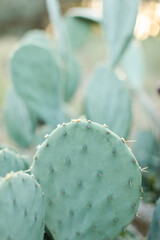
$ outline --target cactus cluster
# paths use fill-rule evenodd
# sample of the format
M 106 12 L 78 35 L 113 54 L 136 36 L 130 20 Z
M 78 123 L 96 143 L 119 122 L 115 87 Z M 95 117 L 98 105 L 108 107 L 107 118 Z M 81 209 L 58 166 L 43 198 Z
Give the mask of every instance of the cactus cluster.
M 105 0 L 103 3 L 103 18 L 101 21 L 107 36 L 110 54 L 109 55 L 108 63 L 102 66 L 98 67 L 93 76 L 88 87 L 85 104 L 86 108 L 86 113 L 87 117 L 96 122 L 109 124 L 110 128 L 118 134 L 127 139 L 130 130 L 132 119 L 131 92 L 127 88 L 125 83 L 118 78 L 117 74 L 114 69 L 118 64 L 121 59 L 123 59 L 123 55 L 132 38 L 135 22 L 137 14 L 138 4 L 138 0 L 134 1 L 133 3 L 129 3 L 125 0 L 121 3 L 117 3 L 116 1 Z M 119 30 L 119 23 L 126 25 L 124 27 L 124 31 Z M 126 17 L 128 17 L 128 9 L 131 9 L 132 13 L 126 22 Z M 127 69 L 130 73 L 129 67 L 125 69 Z
M 13 51 L 10 63 L 10 73 L 13 87 L 10 91 L 6 100 L 5 111 L 5 121 L 8 132 L 12 139 L 16 141 L 20 146 L 25 147 L 31 145 L 34 141 L 35 132 L 39 121 L 49 124 L 54 128 L 59 122 L 61 123 L 66 120 L 66 111 L 63 103 L 71 98 L 76 90 L 79 79 L 79 73 L 78 66 L 73 56 L 69 56 L 65 65 L 61 62 L 60 56 L 54 46 L 54 42 L 42 31 L 36 31 L 31 31 L 27 34 L 24 37 L 17 48 Z M 15 105 L 18 111 L 14 114 Z M 23 122 L 25 126 L 21 125 L 20 122 Z
M 38 240 L 42 240 L 44 236 L 44 226 L 46 233 L 50 239 L 84 239 L 88 240 L 93 239 L 115 239 L 120 233 L 124 231 L 128 224 L 133 220 L 137 213 L 142 192 L 141 181 L 141 170 L 134 156 L 124 140 L 109 130 L 107 126 L 90 121 L 77 119 L 70 122 L 59 125 L 50 135 L 46 135 L 44 141 L 38 148 L 30 168 L 32 175 L 27 174 L 30 170 L 24 171 L 30 167 L 28 159 L 10 149 L 5 148 L 0 151 L 0 203 L 2 210 L 0 216 L 0 231 L 2 240 L 25 240 L 29 239 Z M 19 231 L 22 227 L 23 231 Z
M 143 62 L 139 46 L 132 38 L 138 6 L 138 0 L 132 2 L 111 0 L 103 0 L 103 16 L 100 17 L 88 9 L 74 9 L 62 17 L 58 0 L 46 0 L 50 19 L 54 26 L 53 37 L 49 36 L 45 31 L 37 30 L 27 32 L 12 53 L 9 64 L 12 86 L 7 96 L 4 111 L 4 120 L 9 136 L 21 147 L 26 147 L 29 152 L 37 145 L 37 151 L 32 161 L 10 148 L 0 146 L 0 205 L 2 209 L 0 213 L 0 240 L 42 240 L 47 238 L 57 240 L 129 240 L 138 238 L 125 229 L 136 216 L 143 191 L 142 184 L 142 176 L 145 190 L 156 193 L 151 201 L 155 203 L 160 193 L 160 154 L 158 134 L 152 128 L 159 126 L 154 109 L 149 101 L 145 103 L 141 100 L 144 95 L 143 90 Z M 155 126 L 141 132 L 134 138 L 138 141 L 132 144 L 135 153 L 135 157 L 126 139 L 132 137 L 131 132 L 132 123 L 135 131 L 137 116 L 133 107 L 136 99 L 140 101 L 151 117 Z M 79 85 L 80 75 L 90 76 L 90 71 L 87 72 L 87 60 L 83 57 L 81 65 L 77 63 L 85 52 L 91 58 L 96 58 L 96 47 L 91 40 L 97 35 L 103 42 L 103 57 L 101 65 L 95 67 L 93 61 L 90 67 L 94 67 L 91 79 L 83 77 Z M 158 202 L 152 221 L 148 240 L 159 240 L 159 204 Z M 75 106 L 78 114 L 72 113 L 69 109 Z M 75 119 L 78 115 L 87 120 Z M 123 31 L 118 27 L 123 24 Z M 145 172 L 147 166 L 149 173 Z M 89 45 L 89 51 L 85 51 Z M 144 192 L 144 199 L 147 199 Z

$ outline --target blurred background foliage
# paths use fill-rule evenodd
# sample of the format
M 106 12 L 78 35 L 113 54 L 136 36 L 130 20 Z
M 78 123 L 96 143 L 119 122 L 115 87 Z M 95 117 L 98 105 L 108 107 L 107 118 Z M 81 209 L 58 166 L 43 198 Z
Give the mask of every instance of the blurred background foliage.
M 38 28 L 39 29 L 48 29 L 49 20 L 45 4 L 45 0 L 17 0 L 13 1 L 7 0 L 0 0 L 0 43 L 1 47 L 0 68 L 0 77 L 1 85 L 0 104 L 6 92 L 1 90 L 3 89 L 5 90 L 8 79 L 8 74 L 6 70 L 7 66 L 6 62 L 9 54 L 12 47 L 23 35 L 27 30 Z M 158 97 L 156 91 L 160 84 L 159 76 L 160 74 L 160 57 L 159 52 L 160 34 L 160 3 L 157 1 L 143 1 L 140 6 L 136 24 L 135 29 L 135 36 L 139 41 L 144 53 L 146 66 L 145 85 L 148 90 L 157 103 Z M 63 13 L 64 13 L 70 8 L 79 6 L 92 8 L 100 15 L 102 11 L 102 1 L 98 0 L 62 0 L 60 1 Z M 95 29 L 96 32 L 96 26 Z

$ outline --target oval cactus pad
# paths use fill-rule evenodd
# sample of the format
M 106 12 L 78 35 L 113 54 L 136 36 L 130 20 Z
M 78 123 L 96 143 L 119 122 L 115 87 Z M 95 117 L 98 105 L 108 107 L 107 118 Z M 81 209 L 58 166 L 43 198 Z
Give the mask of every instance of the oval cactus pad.
M 56 51 L 48 47 L 45 47 L 40 44 L 32 43 L 24 43 L 19 45 L 17 49 L 13 53 L 10 63 L 10 67 L 11 77 L 16 90 L 19 95 L 24 101 L 27 107 L 37 115 L 37 117 L 41 119 L 50 124 L 54 123 L 56 121 L 61 121 L 62 115 L 60 108 L 61 108 L 61 73 L 59 69 L 59 63 Z
M 32 168 L 32 172 L 37 180 L 41 185 L 42 189 L 45 193 L 46 219 L 46 223 L 47 227 L 53 235 L 55 240 L 77 240 L 75 239 L 83 240 L 112 239 L 118 235 L 134 218 L 138 209 L 141 193 L 141 172 L 133 154 L 126 144 L 125 141 L 109 130 L 106 125 L 101 125 L 90 121 L 72 120 L 72 122 L 65 124 L 65 123 L 60 126 L 51 133 L 37 151 Z

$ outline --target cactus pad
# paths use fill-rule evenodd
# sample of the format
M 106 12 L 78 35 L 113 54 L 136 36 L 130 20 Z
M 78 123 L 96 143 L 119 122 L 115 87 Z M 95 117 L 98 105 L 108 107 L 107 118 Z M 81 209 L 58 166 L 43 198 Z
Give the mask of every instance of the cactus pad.
M 59 63 L 57 60 L 58 57 L 56 51 L 51 50 L 51 49 L 35 43 L 24 43 L 19 46 L 14 52 L 10 63 L 11 75 L 15 88 L 17 92 L 22 98 L 30 110 L 34 111 L 37 117 L 41 118 L 41 119 L 50 124 L 61 121 L 62 117 L 61 109 L 61 74 L 59 68 Z
M 121 65 L 126 75 L 128 80 L 133 88 L 136 90 L 142 89 L 144 80 L 145 72 L 145 66 L 144 55 L 142 49 L 142 48 L 139 42 L 134 40 L 129 45 L 121 59 Z
M 31 143 L 32 139 L 34 135 L 36 124 L 36 120 L 35 118 L 27 108 L 25 104 L 21 98 L 17 95 L 14 89 L 11 89 L 8 94 L 6 101 L 6 104 L 4 113 L 5 123 L 9 136 L 17 143 L 22 147 L 28 147 Z
M 110 128 L 113 131 L 120 136 L 126 138 L 128 135 L 130 129 L 132 116 L 131 111 L 131 101 L 129 93 L 126 88 L 125 84 L 121 81 L 118 78 L 113 72 L 105 67 L 101 66 L 96 71 L 94 76 L 91 80 L 90 84 L 88 88 L 86 99 L 86 112 L 87 118 L 92 120 L 101 124 L 107 124 Z
M 109 46 L 110 50 L 110 65 L 114 66 L 117 64 L 132 38 L 138 10 L 139 0 L 130 1 L 126 0 L 119 1 L 115 0 L 103 0 L 103 21 Z M 119 27 L 119 26 L 123 26 L 123 29 Z
M 37 180 L 41 185 L 42 189 L 45 193 L 46 221 L 46 226 L 53 235 L 55 240 L 59 239 L 63 240 L 68 239 L 73 240 L 77 239 L 82 240 L 113 239 L 132 221 L 136 214 L 138 209 L 142 189 L 141 186 L 141 171 L 133 155 L 123 139 L 120 138 L 108 129 L 106 125 L 102 125 L 89 121 L 74 120 L 71 122 L 60 126 L 51 133 L 37 151 L 32 168 L 32 172 Z
M 3 177 L 8 173 L 12 171 L 16 172 L 20 170 L 25 170 L 29 168 L 29 160 L 24 156 L 17 153 L 10 149 L 6 148 L 0 150 L 0 176 Z
M 42 240 L 44 233 L 44 217 L 45 213 L 44 208 L 44 201 L 40 185 L 29 175 L 25 173 L 21 172 L 11 173 L 0 179 L 0 204 L 1 208 L 0 221 L 0 232 L 1 240 Z

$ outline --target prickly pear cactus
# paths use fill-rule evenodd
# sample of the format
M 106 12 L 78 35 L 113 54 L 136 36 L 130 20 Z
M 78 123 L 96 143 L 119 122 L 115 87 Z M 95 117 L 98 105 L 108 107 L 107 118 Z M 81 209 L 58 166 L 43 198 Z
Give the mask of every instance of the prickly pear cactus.
M 36 119 L 32 113 L 28 110 L 25 104 L 21 98 L 17 95 L 14 89 L 11 89 L 8 93 L 6 100 L 6 102 L 4 112 L 4 118 L 7 131 L 10 137 L 18 144 L 22 147 L 27 147 L 31 144 L 32 138 L 33 138 L 36 126 Z
M 0 179 L 0 204 L 1 208 L 0 221 L 0 228 L 1 240 L 19 240 L 17 239 L 26 240 L 42 240 L 44 233 L 44 218 L 45 214 L 44 207 L 44 201 L 40 185 L 29 175 L 24 173 L 22 171 L 15 173 L 12 172 L 5 177 Z
M 20 170 L 25 170 L 29 168 L 29 159 L 26 157 L 17 153 L 10 149 L 6 148 L 0 150 L 0 177 L 3 177 L 8 173 L 12 171 L 16 172 Z
M 156 207 L 153 214 L 152 220 L 149 231 L 148 240 L 156 240 L 160 239 L 160 199 L 159 199 Z
M 33 43 L 26 43 L 20 45 L 14 52 L 10 63 L 11 77 L 16 90 L 28 107 L 31 110 L 40 118 L 46 122 L 50 124 L 54 124 L 62 120 L 61 101 L 61 74 L 59 69 L 59 65 L 57 53 L 49 48 Z
M 66 124 L 64 123 L 51 133 L 37 151 L 32 168 L 32 172 L 37 180 L 41 185 L 42 189 L 45 193 L 46 221 L 46 226 L 53 235 L 54 239 L 68 239 L 73 240 L 77 239 L 82 240 L 113 239 L 132 221 L 136 214 L 138 209 L 142 189 L 141 186 L 141 172 L 133 154 L 122 139 L 109 130 L 107 127 L 90 121 L 73 120 L 72 122 Z
M 110 128 L 113 131 L 120 136 L 126 138 L 128 135 L 130 129 L 132 117 L 131 108 L 131 99 L 129 93 L 126 88 L 125 84 L 121 81 L 118 78 L 111 70 L 101 65 L 96 71 L 89 85 L 86 97 L 85 105 L 87 118 L 92 120 L 101 124 L 107 124 Z

